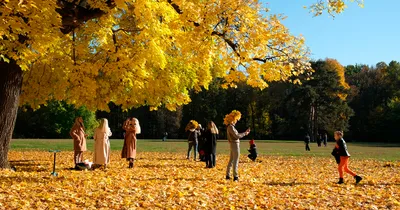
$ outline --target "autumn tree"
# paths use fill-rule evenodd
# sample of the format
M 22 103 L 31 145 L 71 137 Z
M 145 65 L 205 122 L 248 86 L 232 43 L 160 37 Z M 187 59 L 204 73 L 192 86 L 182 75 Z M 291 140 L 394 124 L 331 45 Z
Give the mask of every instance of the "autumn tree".
M 263 15 L 264 8 L 255 0 L 231 1 L 163 0 L 159 1 L 143 0 L 25 0 L 13 1 L 5 0 L 0 3 L 0 14 L 2 22 L 0 26 L 0 55 L 1 59 L 0 96 L 0 168 L 7 167 L 8 148 L 15 122 L 18 104 L 29 104 L 35 109 L 50 99 L 63 100 L 76 106 L 85 105 L 91 109 L 108 110 L 108 102 L 112 101 L 124 109 L 144 105 L 156 108 L 163 104 L 169 109 L 173 110 L 178 106 L 189 102 L 189 90 L 206 88 L 213 77 L 224 77 L 227 86 L 233 86 L 238 80 L 244 80 L 253 87 L 265 88 L 269 81 L 285 80 L 296 71 L 309 71 L 307 54 L 303 39 L 293 36 L 289 32 L 280 22 L 282 15 Z M 331 13 L 340 13 L 345 6 L 342 0 L 336 1 L 319 1 L 312 9 L 316 15 L 325 10 Z

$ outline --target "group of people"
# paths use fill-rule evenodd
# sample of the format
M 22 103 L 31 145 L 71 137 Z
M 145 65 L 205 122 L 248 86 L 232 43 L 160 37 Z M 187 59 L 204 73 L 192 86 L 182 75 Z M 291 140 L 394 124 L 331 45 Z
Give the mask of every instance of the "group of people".
M 207 168 L 213 168 L 216 164 L 216 148 L 219 131 L 215 123 L 211 121 L 207 123 L 207 128 L 203 129 L 195 120 L 191 120 L 188 124 L 186 128 L 188 132 L 188 148 L 187 159 L 190 159 L 190 155 L 192 148 L 194 151 L 194 157 L 195 161 L 198 148 L 199 138 L 201 137 L 204 141 L 199 151 L 203 156 Z M 241 117 L 241 112 L 234 110 L 231 113 L 226 115 L 224 119 L 224 123 L 227 127 L 227 137 L 230 148 L 230 154 L 228 163 L 226 169 L 226 179 L 231 179 L 231 170 L 233 167 L 233 181 L 239 181 L 238 170 L 240 152 L 240 139 L 250 134 L 250 127 L 244 132 L 240 133 L 236 130 L 235 126 Z M 94 164 L 107 166 L 110 162 L 110 145 L 109 138 L 112 134 L 106 118 L 100 120 L 100 125 L 95 129 L 94 136 L 95 145 L 94 148 Z M 338 165 L 339 179 L 338 185 L 344 183 L 344 171 L 354 177 L 357 184 L 363 179 L 348 168 L 350 155 L 347 149 L 347 145 L 343 138 L 343 131 L 335 131 L 334 136 L 336 143 L 332 153 Z M 134 118 L 129 118 L 122 124 L 125 131 L 124 142 L 121 157 L 126 159 L 129 163 L 128 167 L 133 168 L 136 155 L 136 149 L 137 141 L 136 134 L 140 134 L 141 130 L 138 119 Z M 81 164 L 85 164 L 83 161 L 83 152 L 86 151 L 86 136 L 85 129 L 82 117 L 77 117 L 70 133 L 74 143 L 74 161 L 76 169 Z M 257 157 L 257 152 L 254 140 L 250 140 L 250 145 L 248 157 L 254 161 Z M 310 150 L 308 144 L 311 137 L 306 134 L 306 150 Z
M 111 130 L 108 125 L 108 119 L 102 118 L 98 127 L 95 129 L 93 137 L 94 139 L 94 148 L 93 163 L 95 166 L 99 166 L 103 165 L 105 169 L 110 162 L 110 143 L 109 138 L 112 134 Z M 83 153 L 87 150 L 86 141 L 87 134 L 85 133 L 85 129 L 82 117 L 77 117 L 71 129 L 70 134 L 73 139 L 74 151 L 74 159 L 75 169 L 90 168 L 92 167 L 92 162 L 84 161 L 83 157 Z M 133 168 L 136 155 L 136 142 L 137 144 L 136 134 L 140 134 L 141 130 L 139 122 L 136 118 L 128 118 L 123 124 L 123 129 L 125 130 L 124 143 L 121 155 L 121 157 L 126 159 L 129 163 L 128 167 Z
M 318 147 L 321 147 L 323 142 L 325 148 L 327 146 L 328 136 L 326 132 L 325 134 L 321 135 L 323 134 L 318 134 L 317 137 L 317 141 L 316 139 Z M 305 148 L 306 151 L 310 151 L 310 149 L 309 145 L 311 141 L 311 138 L 309 134 L 307 132 L 304 138 Z
M 194 159 L 196 162 L 196 154 L 199 153 L 200 157 L 198 158 L 202 161 L 206 162 L 206 167 L 211 168 L 215 167 L 216 163 L 216 152 L 217 140 L 219 133 L 218 129 L 213 121 L 207 122 L 207 127 L 203 129 L 201 125 L 195 120 L 191 120 L 188 124 L 185 129 L 188 134 L 188 146 L 187 159 L 190 160 L 190 156 L 192 149 L 194 154 Z

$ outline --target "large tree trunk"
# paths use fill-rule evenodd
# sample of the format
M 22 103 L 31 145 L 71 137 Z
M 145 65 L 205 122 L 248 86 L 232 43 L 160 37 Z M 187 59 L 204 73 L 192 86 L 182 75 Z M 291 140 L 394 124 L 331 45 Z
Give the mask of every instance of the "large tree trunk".
M 23 76 L 21 68 L 17 65 L 15 61 L 11 60 L 10 63 L 0 62 L 0 168 L 9 168 L 8 157 L 9 144 L 12 136 L 17 115 L 18 108 Z

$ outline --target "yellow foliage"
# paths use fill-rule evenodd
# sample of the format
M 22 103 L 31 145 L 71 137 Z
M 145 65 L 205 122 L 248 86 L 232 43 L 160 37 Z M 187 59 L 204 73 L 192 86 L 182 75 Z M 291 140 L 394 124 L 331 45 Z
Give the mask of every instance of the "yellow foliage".
M 190 120 L 190 121 L 187 125 L 185 129 L 185 131 L 187 131 L 193 129 L 197 129 L 199 127 L 199 123 L 198 122 L 194 120 Z
M 334 59 L 328 59 L 330 58 L 326 59 L 326 65 L 327 65 L 326 69 L 332 69 L 336 72 L 339 77 L 339 82 L 342 87 L 347 90 L 350 89 L 350 86 L 346 83 L 345 78 L 345 69 L 338 61 Z M 343 100 L 345 100 L 347 96 L 347 94 L 338 94 L 339 97 Z
M 56 11 L 58 1 L 24 0 L 22 1 L 5 1 L 0 8 L 0 55 L 2 60 L 14 59 L 25 72 L 20 103 L 37 107 L 50 99 L 64 100 L 77 106 L 84 105 L 90 109 L 109 110 L 107 105 L 111 100 L 125 108 L 147 105 L 155 109 L 164 104 L 169 109 L 173 110 L 177 107 L 190 102 L 189 90 L 201 91 L 202 87 L 207 88 L 213 78 L 218 77 L 226 79 L 222 87 L 236 87 L 236 82 L 245 81 L 253 87 L 264 88 L 268 86 L 268 82 L 288 79 L 293 74 L 311 71 L 308 61 L 309 53 L 304 44 L 304 39 L 290 34 L 288 29 L 281 23 L 283 16 L 267 13 L 257 0 L 244 1 L 230 0 L 221 2 L 216 0 L 206 1 L 188 0 L 174 0 L 172 4 L 165 0 L 160 1 L 146 0 L 139 1 L 129 0 L 114 0 L 115 7 L 109 9 L 105 0 L 88 0 L 84 6 L 102 10 L 105 14 L 98 18 L 86 21 L 69 34 L 65 35 L 60 32 L 62 25 L 61 17 Z M 329 1 L 329 6 L 340 11 L 343 6 L 342 1 Z M 21 35 L 26 38 L 25 42 L 19 40 Z
M 236 121 L 240 120 L 241 116 L 241 113 L 239 111 L 235 110 L 234 110 L 229 114 L 225 115 L 224 122 L 225 125 L 228 125 L 235 121 Z
M 107 170 L 99 169 L 92 171 L 72 171 L 68 170 L 73 164 L 73 152 L 62 152 L 57 154 L 57 167 L 58 177 L 51 177 L 53 155 L 47 152 L 31 151 L 11 151 L 8 158 L 17 165 L 17 172 L 6 170 L 0 171 L 0 209 L 228 209 L 232 208 L 240 209 L 400 209 L 400 167 L 383 167 L 383 162 L 357 159 L 351 162 L 350 167 L 363 175 L 364 179 L 360 184 L 354 185 L 354 178 L 345 174 L 345 185 L 337 185 L 337 166 L 333 158 L 313 157 L 287 157 L 260 155 L 259 162 L 252 162 L 243 153 L 240 158 L 239 169 L 240 182 L 225 179 L 225 170 L 229 156 L 218 154 L 216 168 L 210 169 L 204 168 L 205 163 L 186 160 L 184 154 L 174 153 L 153 153 L 139 152 L 134 169 L 129 169 L 126 160 L 120 158 L 120 151 L 111 152 L 111 162 Z M 92 157 L 92 152 L 85 152 L 84 157 Z
M 327 10 L 328 14 L 334 17 L 336 15 L 334 14 L 339 14 L 343 12 L 346 8 L 347 7 L 345 1 L 343 0 L 321 0 L 316 3 L 310 6 L 309 8 L 311 13 L 312 13 L 316 16 L 322 15 L 323 12 Z M 350 2 L 356 2 L 362 9 L 364 6 L 364 0 L 350 0 Z

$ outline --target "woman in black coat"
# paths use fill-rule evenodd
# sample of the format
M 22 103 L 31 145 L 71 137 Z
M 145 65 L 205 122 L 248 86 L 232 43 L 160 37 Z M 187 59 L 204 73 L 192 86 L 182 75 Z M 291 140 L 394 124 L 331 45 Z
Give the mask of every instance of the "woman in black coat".
M 218 129 L 213 121 L 209 121 L 207 125 L 207 129 L 205 133 L 206 142 L 205 143 L 206 163 L 206 167 L 211 168 L 215 167 L 216 161 L 216 149 L 218 134 Z

